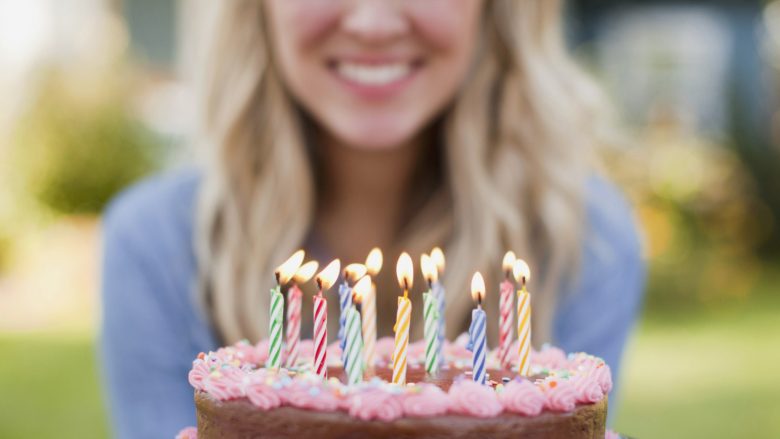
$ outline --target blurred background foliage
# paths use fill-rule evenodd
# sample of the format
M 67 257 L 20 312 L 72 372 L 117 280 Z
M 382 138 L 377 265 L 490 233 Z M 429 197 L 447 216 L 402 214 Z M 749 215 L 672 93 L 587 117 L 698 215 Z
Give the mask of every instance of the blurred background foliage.
M 11 157 L 12 167 L 20 171 L 19 180 L 23 188 L 44 207 L 59 215 L 98 215 L 113 196 L 131 183 L 155 169 L 155 150 L 159 148 L 158 139 L 129 112 L 129 87 L 122 87 L 114 77 L 92 85 L 89 91 L 92 96 L 86 98 L 78 93 L 79 87 L 72 91 L 62 72 L 53 70 L 45 73 L 33 102 L 21 119 L 13 142 L 16 146 Z
M 630 197 L 645 234 L 645 255 L 650 268 L 643 320 L 627 354 L 621 395 L 611 409 L 617 410 L 617 428 L 636 437 L 779 437 L 780 382 L 771 379 L 778 354 L 780 298 L 780 156 L 780 2 L 732 1 L 571 0 L 568 9 L 571 47 L 610 93 L 626 126 L 623 146 L 603 151 L 604 167 Z M 203 54 L 202 32 L 209 26 L 213 7 L 207 0 L 70 0 L 0 0 L 0 176 L 0 310 L 13 310 L 0 317 L 0 351 L 17 361 L 0 361 L 0 437 L 107 437 L 107 426 L 94 359 L 101 211 L 114 194 L 143 176 L 189 159 L 187 134 L 192 126 L 192 67 Z M 48 373 L 50 365 L 58 367 L 59 375 Z

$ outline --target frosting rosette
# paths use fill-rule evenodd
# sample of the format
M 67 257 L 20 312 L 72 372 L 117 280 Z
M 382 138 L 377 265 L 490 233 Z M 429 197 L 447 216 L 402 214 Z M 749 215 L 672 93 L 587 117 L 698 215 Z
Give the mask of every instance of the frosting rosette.
M 568 412 L 575 409 L 577 398 L 577 393 L 575 388 L 569 381 L 555 378 L 545 380 L 542 386 L 546 399 L 544 407 L 552 411 L 563 412 Z
M 501 393 L 498 394 L 498 398 L 505 411 L 519 414 L 527 416 L 535 416 L 541 413 L 544 407 L 546 399 L 544 393 L 534 384 L 527 380 L 517 381 L 519 380 L 513 380 L 506 385 Z
M 349 414 L 354 417 L 363 420 L 372 420 L 391 421 L 402 417 L 404 410 L 402 403 L 401 395 L 386 392 L 376 388 L 372 388 L 357 392 L 349 398 Z
M 478 417 L 491 417 L 496 416 L 502 412 L 503 408 L 496 395 L 496 393 L 492 388 L 467 379 L 463 379 L 453 384 L 449 391 L 450 401 L 450 411 L 455 413 Z
M 419 386 L 416 390 L 406 395 L 403 400 L 403 405 L 404 413 L 411 417 L 428 417 L 441 415 L 447 412 L 450 406 L 450 400 L 445 392 L 435 385 L 424 384 Z

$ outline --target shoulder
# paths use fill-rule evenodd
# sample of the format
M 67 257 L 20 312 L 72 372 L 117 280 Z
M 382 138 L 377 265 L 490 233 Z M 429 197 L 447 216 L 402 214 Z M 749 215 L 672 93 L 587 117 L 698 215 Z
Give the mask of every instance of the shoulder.
M 191 167 L 153 176 L 133 185 L 116 196 L 104 211 L 104 232 L 108 239 L 115 237 L 134 238 L 152 241 L 161 234 L 177 231 L 191 234 L 197 192 L 200 180 L 200 173 Z
M 623 194 L 612 182 L 600 175 L 594 175 L 587 181 L 585 206 L 587 219 L 583 237 L 583 265 L 588 266 L 595 266 L 612 269 L 627 264 L 641 264 L 642 244 L 641 234 L 634 215 L 633 210 Z

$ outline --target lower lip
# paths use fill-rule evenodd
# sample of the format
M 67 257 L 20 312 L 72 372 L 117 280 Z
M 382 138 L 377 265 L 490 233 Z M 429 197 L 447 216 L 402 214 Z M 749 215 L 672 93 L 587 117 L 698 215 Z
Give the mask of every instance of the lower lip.
M 413 66 L 407 74 L 394 81 L 380 85 L 371 85 L 354 81 L 341 75 L 333 68 L 330 69 L 331 72 L 341 84 L 342 84 L 352 93 L 364 99 L 375 100 L 386 99 L 399 94 L 411 83 L 418 73 L 422 66 Z

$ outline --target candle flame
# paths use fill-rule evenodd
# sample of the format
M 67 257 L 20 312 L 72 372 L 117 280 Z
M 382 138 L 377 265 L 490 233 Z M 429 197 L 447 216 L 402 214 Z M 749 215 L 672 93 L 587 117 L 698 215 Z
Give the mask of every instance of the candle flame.
M 431 250 L 430 256 L 437 268 L 439 274 L 442 274 L 445 268 L 445 259 L 443 251 L 438 247 L 436 247 Z
M 471 285 L 471 292 L 473 300 L 480 302 L 485 299 L 485 290 L 486 292 L 485 283 L 483 277 L 480 272 L 475 272 L 472 278 Z
M 367 273 L 367 269 L 365 265 L 357 263 L 347 265 L 344 269 L 344 276 L 348 283 L 352 283 L 356 282 L 361 278 Z
M 513 269 L 513 274 L 517 282 L 522 284 L 526 284 L 530 279 L 531 275 L 530 268 L 526 262 L 522 259 L 518 259 L 514 264 Z
M 371 276 L 376 276 L 380 271 L 382 267 L 383 263 L 383 255 L 381 249 L 374 247 L 370 252 L 366 260 L 365 265 L 368 271 Z
M 316 261 L 312 260 L 300 266 L 293 277 L 294 282 L 298 284 L 302 284 L 310 280 L 314 275 L 320 264 Z
M 358 304 L 362 302 L 363 298 L 370 292 L 371 286 L 371 278 L 368 274 L 359 280 L 353 287 L 353 301 Z
M 398 282 L 401 288 L 405 290 L 405 291 L 411 289 L 413 284 L 413 263 L 409 253 L 403 252 L 398 260 L 396 270 Z
M 275 274 L 279 285 L 287 285 L 300 266 L 303 261 L 305 254 L 303 250 L 298 250 L 288 259 L 276 269 Z
M 503 258 L 502 266 L 504 273 L 511 273 L 514 265 L 517 258 L 513 251 L 508 251 Z
M 423 253 L 421 256 L 421 262 L 420 260 L 421 269 L 423 276 L 428 282 L 432 284 L 438 280 L 438 271 L 436 266 L 432 258 L 427 254 Z
M 326 266 L 316 277 L 316 281 L 321 291 L 329 290 L 335 282 L 338 276 L 340 269 L 340 259 L 335 259 Z

